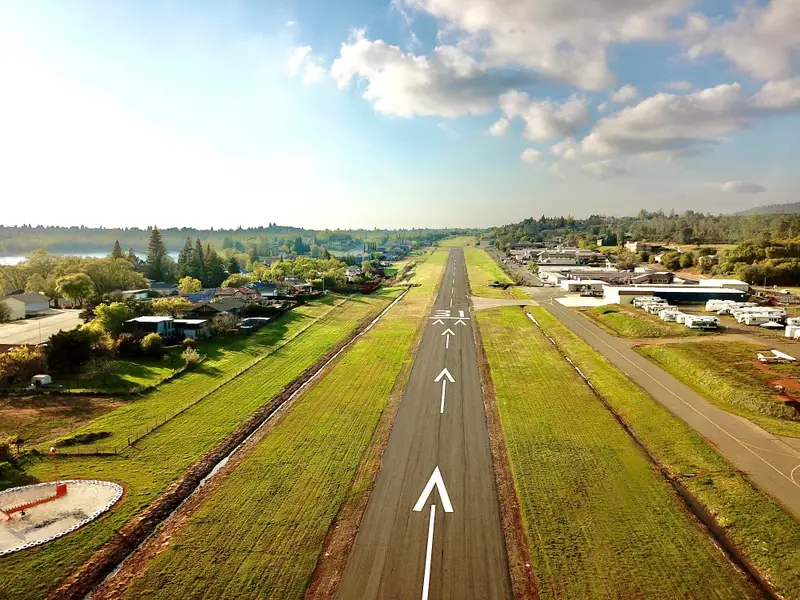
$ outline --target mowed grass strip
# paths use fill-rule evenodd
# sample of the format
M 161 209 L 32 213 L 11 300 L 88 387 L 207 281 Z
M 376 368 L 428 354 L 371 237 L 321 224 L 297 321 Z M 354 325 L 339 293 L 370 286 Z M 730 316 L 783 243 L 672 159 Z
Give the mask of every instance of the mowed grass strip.
M 766 430 L 779 435 L 800 437 L 800 416 L 794 406 L 786 404 L 785 399 L 797 402 L 800 398 L 800 382 L 795 365 L 762 365 L 757 360 L 757 353 L 765 351 L 763 346 L 742 343 L 705 341 L 693 343 L 637 346 L 636 351 L 654 362 L 683 382 L 697 391 L 718 407 L 749 419 Z M 788 396 L 783 398 L 778 395 L 775 384 L 781 384 L 788 387 Z
M 629 306 L 609 305 L 583 309 L 582 312 L 614 334 L 628 338 L 652 338 L 696 336 L 709 334 L 700 330 L 690 329 L 679 323 L 662 321 L 657 315 L 653 315 Z
M 298 308 L 283 315 L 252 335 L 202 342 L 199 351 L 208 357 L 195 370 L 187 372 L 139 398 L 130 400 L 122 407 L 72 432 L 71 435 L 106 431 L 110 436 L 93 442 L 65 448 L 63 453 L 123 450 L 129 437 L 135 439 L 157 424 L 172 417 L 187 406 L 224 385 L 265 357 L 304 332 L 318 320 L 321 324 L 335 319 L 338 311 L 344 312 L 347 299 L 340 296 L 332 295 L 321 300 Z
M 747 581 L 729 563 L 698 526 L 634 442 L 557 351 L 517 307 L 507 307 L 477 313 L 495 388 L 513 473 L 534 562 L 533 567 L 542 598 L 717 598 L 721 600 L 755 597 Z
M 0 562 L 0 598 L 7 600 L 43 598 L 141 509 L 147 505 L 194 462 L 216 445 L 301 373 L 320 359 L 332 348 L 355 330 L 360 323 L 389 304 L 392 295 L 376 295 L 354 298 L 322 324 L 317 322 L 305 333 L 259 362 L 234 381 L 211 394 L 205 399 L 141 440 L 130 453 L 120 457 L 62 456 L 58 463 L 62 479 L 83 478 L 115 481 L 125 486 L 127 493 L 114 509 L 97 520 L 69 535 L 42 546 L 4 557 Z M 54 479 L 50 460 L 43 459 L 26 464 L 24 476 L 44 480 Z
M 510 297 L 502 289 L 490 287 L 491 282 L 514 283 L 501 269 L 482 247 L 466 247 L 464 251 L 472 295 L 493 298 L 506 298 Z
M 331 369 L 292 404 L 244 462 L 225 480 L 201 509 L 189 521 L 123 596 L 130 599 L 216 598 L 302 598 L 329 527 L 351 489 L 353 479 L 397 377 L 405 364 L 414 360 L 409 351 L 416 332 L 432 300 L 435 286 L 448 253 L 441 251 L 420 267 L 420 279 L 426 283 L 410 292 L 374 328 L 353 345 Z
M 681 420 L 674 416 L 548 312 L 540 308 L 529 309 L 549 335 L 555 339 L 559 346 L 579 367 L 656 458 L 675 476 L 690 475 L 681 481 L 725 530 L 728 536 L 744 554 L 786 599 L 800 599 L 800 523 L 784 511 L 737 472 L 700 436 Z M 706 342 L 686 346 L 704 346 Z

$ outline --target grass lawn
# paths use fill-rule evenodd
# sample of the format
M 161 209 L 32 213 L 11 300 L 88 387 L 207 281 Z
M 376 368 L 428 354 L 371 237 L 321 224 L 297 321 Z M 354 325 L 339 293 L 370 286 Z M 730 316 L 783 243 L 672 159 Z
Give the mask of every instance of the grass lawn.
M 335 320 L 338 314 L 346 315 L 345 299 L 331 295 L 318 302 L 295 309 L 251 335 L 202 341 L 198 350 L 208 358 L 193 371 L 186 372 L 140 398 L 126 401 L 124 406 L 72 432 L 74 434 L 97 432 L 107 432 L 113 435 L 93 442 L 64 448 L 63 452 L 112 451 L 126 445 L 128 436 L 135 440 L 154 425 L 172 417 L 190 404 L 203 398 L 279 348 L 317 322 L 325 323 L 329 320 Z
M 533 569 L 542 598 L 683 598 L 726 599 L 755 597 L 754 592 L 686 512 L 671 489 L 620 426 L 568 364 L 518 307 L 508 307 L 476 313 L 496 389 L 497 401 L 534 564 Z
M 411 291 L 383 320 L 344 354 L 335 366 L 299 397 L 270 432 L 170 542 L 169 548 L 155 558 L 123 597 L 163 599 L 194 597 L 221 598 L 302 598 L 330 524 L 350 492 L 352 482 L 396 378 L 404 365 L 414 360 L 409 354 L 411 343 L 433 297 L 434 286 L 429 282 L 438 280 L 448 253 L 441 251 L 419 268 L 426 284 Z
M 720 408 L 747 418 L 774 434 L 800 437 L 800 414 L 795 407 L 800 400 L 800 373 L 796 365 L 786 364 L 763 365 L 756 360 L 756 353 L 765 351 L 762 346 L 743 343 L 705 341 L 692 343 L 638 346 L 636 350 L 703 395 Z M 784 392 L 776 391 L 775 384 L 784 386 Z
M 464 251 L 472 295 L 493 298 L 509 298 L 508 294 L 500 288 L 489 287 L 491 283 L 495 281 L 514 284 L 511 280 L 484 249 L 479 247 L 467 247 Z
M 180 356 L 182 349 L 174 348 L 169 348 L 162 360 L 146 359 L 137 360 L 119 359 L 113 361 L 113 372 L 102 378 L 98 378 L 87 372 L 85 367 L 75 374 L 54 377 L 54 384 L 60 386 L 66 390 L 90 393 L 97 391 L 107 393 L 128 393 L 158 385 L 165 379 L 173 375 L 184 363 Z
M 664 322 L 658 317 L 632 307 L 621 305 L 607 305 L 596 307 L 580 310 L 612 333 L 627 338 L 637 338 L 685 337 L 710 334 L 699 330 L 690 329 L 681 324 L 673 322 Z
M 725 529 L 728 536 L 785 598 L 800 599 L 800 573 L 796 567 L 800 562 L 800 524 L 728 465 L 706 441 L 680 419 L 676 418 L 589 346 L 543 309 L 531 308 L 531 312 L 547 332 L 590 379 L 594 385 L 656 457 L 673 475 L 692 474 L 697 476 L 683 478 L 682 482 Z M 690 345 L 705 346 L 707 342 Z
M 474 246 L 477 240 L 478 239 L 474 236 L 465 235 L 467 236 L 457 236 L 445 239 L 439 242 L 439 246 L 447 248 L 450 247 Z
M 313 324 L 305 333 L 253 365 L 242 374 L 137 443 L 134 449 L 119 457 L 61 456 L 59 465 L 62 478 L 94 478 L 115 481 L 125 486 L 127 494 L 112 511 L 74 533 L 39 547 L 5 557 L 0 561 L 0 598 L 7 600 L 43 598 L 141 509 L 147 505 L 195 461 L 217 444 L 303 371 L 317 361 L 331 348 L 350 333 L 366 318 L 388 305 L 391 295 L 379 293 L 368 297 L 356 297 L 335 310 L 335 317 Z M 0 482 L 0 490 L 9 487 L 22 477 L 44 480 L 52 480 L 52 467 L 48 460 L 32 460 L 24 464 L 24 473 L 8 474 Z M 218 379 L 231 371 L 209 372 L 207 378 L 194 377 L 194 385 L 182 390 L 183 395 L 201 394 L 213 387 Z M 106 423 L 108 429 L 113 424 L 119 432 L 136 421 L 129 416 L 121 415 Z M 167 396 L 158 400 L 159 404 L 168 404 L 171 398 Z M 254 348 L 249 361 L 256 359 L 259 353 Z

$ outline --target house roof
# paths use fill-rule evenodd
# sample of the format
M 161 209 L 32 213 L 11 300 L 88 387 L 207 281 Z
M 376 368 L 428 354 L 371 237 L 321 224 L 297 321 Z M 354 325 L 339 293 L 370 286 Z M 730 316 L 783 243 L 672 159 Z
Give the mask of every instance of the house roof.
M 181 326 L 192 325 L 196 326 L 209 322 L 205 319 L 175 319 L 175 324 Z
M 127 320 L 126 323 L 131 323 L 135 322 L 144 323 L 158 323 L 166 321 L 170 321 L 174 320 L 173 317 L 167 316 L 142 316 Z

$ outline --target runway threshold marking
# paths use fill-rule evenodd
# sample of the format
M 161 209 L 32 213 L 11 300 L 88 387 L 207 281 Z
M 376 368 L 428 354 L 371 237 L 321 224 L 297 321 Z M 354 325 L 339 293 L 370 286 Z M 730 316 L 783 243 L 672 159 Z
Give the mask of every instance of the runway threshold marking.
M 437 465 L 432 474 L 413 509 L 413 511 L 418 512 L 422 511 L 428 498 L 432 492 L 434 487 L 437 487 L 443 508 L 446 513 L 453 513 L 453 508 L 445 484 Z M 436 505 L 432 503 L 429 517 L 428 530 L 425 565 L 421 600 L 428 600 L 430 585 L 430 574 L 435 523 L 436 509 Z

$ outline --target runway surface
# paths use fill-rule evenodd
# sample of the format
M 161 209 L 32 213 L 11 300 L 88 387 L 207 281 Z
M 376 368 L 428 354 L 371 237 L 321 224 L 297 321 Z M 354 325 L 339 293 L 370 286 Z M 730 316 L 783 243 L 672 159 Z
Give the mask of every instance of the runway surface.
M 462 249 L 451 249 L 439 292 L 423 338 L 382 461 L 382 466 L 368 504 L 337 595 L 341 600 L 400 599 L 442 600 L 449 599 L 508 599 L 512 597 L 481 389 L 476 348 L 472 334 L 466 266 Z

